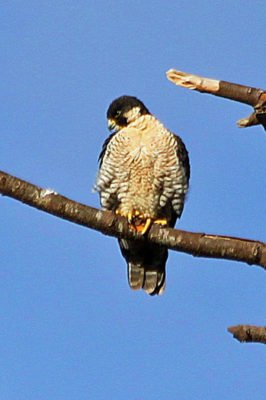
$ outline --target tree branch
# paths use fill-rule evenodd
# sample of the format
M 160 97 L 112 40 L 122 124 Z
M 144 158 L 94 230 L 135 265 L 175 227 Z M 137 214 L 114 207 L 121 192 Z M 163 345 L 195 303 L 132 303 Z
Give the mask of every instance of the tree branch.
M 246 127 L 261 124 L 266 131 L 266 91 L 229 82 L 202 77 L 173 69 L 169 69 L 166 73 L 167 78 L 172 82 L 179 86 L 198 91 L 202 93 L 207 93 L 244 103 L 253 106 L 254 112 L 248 117 L 237 121 L 238 127 Z
M 266 344 L 266 327 L 260 327 L 248 325 L 239 325 L 237 326 L 230 327 L 229 326 L 228 331 L 233 334 L 233 337 L 237 339 L 240 342 L 257 342 L 261 343 Z
M 266 270 L 266 244 L 262 242 L 232 237 L 189 232 L 167 228 L 162 228 L 155 224 L 150 229 L 148 235 L 144 237 L 130 229 L 126 219 L 109 211 L 102 211 L 71 200 L 58 194 L 54 191 L 50 189 L 44 189 L 0 171 L 0 191 L 3 195 L 11 197 L 26 204 L 61 218 L 98 231 L 106 235 L 122 238 L 141 240 L 149 240 L 155 243 L 167 246 L 170 249 L 190 254 L 199 257 L 219 258 L 245 262 L 250 265 L 254 264 L 262 267 Z

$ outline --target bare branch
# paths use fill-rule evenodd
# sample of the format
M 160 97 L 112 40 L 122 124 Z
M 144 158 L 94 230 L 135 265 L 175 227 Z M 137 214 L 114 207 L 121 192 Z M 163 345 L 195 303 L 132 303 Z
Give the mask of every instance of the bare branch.
M 227 330 L 231 333 L 232 333 L 234 338 L 235 338 L 240 342 L 257 342 L 261 343 L 266 344 L 266 327 L 260 327 L 249 325 L 240 325 L 236 326 L 230 327 Z
M 242 119 L 237 122 L 239 127 L 246 127 L 259 124 L 263 125 L 266 131 L 266 91 L 264 90 L 237 84 L 229 82 L 202 77 L 173 69 L 169 69 L 166 73 L 167 78 L 172 82 L 179 86 L 198 91 L 202 93 L 207 93 L 226 98 L 253 106 L 254 112 L 249 117 Z
M 254 264 L 262 267 L 266 270 L 266 244 L 262 242 L 238 238 L 182 231 L 169 228 L 162 228 L 154 224 L 149 231 L 147 237 L 144 237 L 130 229 L 126 219 L 109 211 L 102 211 L 71 200 L 58 194 L 54 191 L 50 189 L 43 189 L 8 174 L 0 171 L 0 193 L 18 200 L 28 205 L 69 221 L 94 229 L 106 235 L 124 238 L 140 240 L 148 240 L 166 246 L 170 249 L 190 254 L 199 257 L 219 258 L 245 262 L 250 265 Z

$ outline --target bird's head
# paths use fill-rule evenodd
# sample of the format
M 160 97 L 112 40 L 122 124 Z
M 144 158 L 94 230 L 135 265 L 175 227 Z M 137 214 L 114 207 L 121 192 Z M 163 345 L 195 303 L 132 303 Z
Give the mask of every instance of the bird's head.
M 135 97 L 125 95 L 118 98 L 113 101 L 110 105 L 107 112 L 108 126 L 109 130 L 115 130 L 117 131 L 126 126 L 130 123 L 134 121 L 142 115 L 149 114 L 148 110 L 142 102 Z

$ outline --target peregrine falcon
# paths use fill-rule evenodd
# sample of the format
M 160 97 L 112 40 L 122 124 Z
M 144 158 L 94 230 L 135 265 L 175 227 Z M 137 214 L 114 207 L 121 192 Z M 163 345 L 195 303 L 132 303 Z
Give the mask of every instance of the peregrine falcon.
M 153 223 L 169 227 L 174 227 L 176 220 L 181 216 L 188 187 L 190 174 L 190 169 L 188 153 L 184 144 L 180 138 L 168 130 L 156 117 L 151 114 L 143 103 L 135 97 L 129 96 L 121 96 L 112 102 L 107 112 L 108 126 L 109 130 L 113 132 L 104 143 L 99 158 L 100 165 L 95 189 L 99 192 L 101 205 L 104 210 L 111 210 L 120 215 L 125 216 L 128 220 L 130 228 L 144 235 Z M 119 239 L 119 246 L 128 266 L 128 280 L 130 287 L 134 290 L 143 289 L 150 295 L 161 295 L 165 288 L 165 266 L 168 255 L 168 248 L 150 242 Z

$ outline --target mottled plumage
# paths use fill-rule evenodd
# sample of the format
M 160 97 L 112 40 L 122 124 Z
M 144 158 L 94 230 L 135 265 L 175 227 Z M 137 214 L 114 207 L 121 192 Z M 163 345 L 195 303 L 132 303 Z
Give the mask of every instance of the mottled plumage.
M 181 216 L 187 191 L 190 172 L 188 156 L 185 146 L 180 138 L 166 129 L 160 121 L 151 115 L 143 103 L 134 97 L 122 96 L 111 103 L 107 113 L 109 129 L 115 130 L 105 142 L 99 158 L 100 166 L 96 185 L 96 189 L 100 194 L 101 206 L 106 210 L 111 210 L 128 218 L 131 228 L 145 234 L 152 222 L 173 227 L 177 219 Z M 128 276 L 129 284 L 132 289 L 138 289 L 142 288 L 151 295 L 163 293 L 165 286 L 165 266 L 168 255 L 167 248 L 145 241 L 138 242 L 129 240 L 121 239 L 119 243 L 122 253 L 128 264 Z

